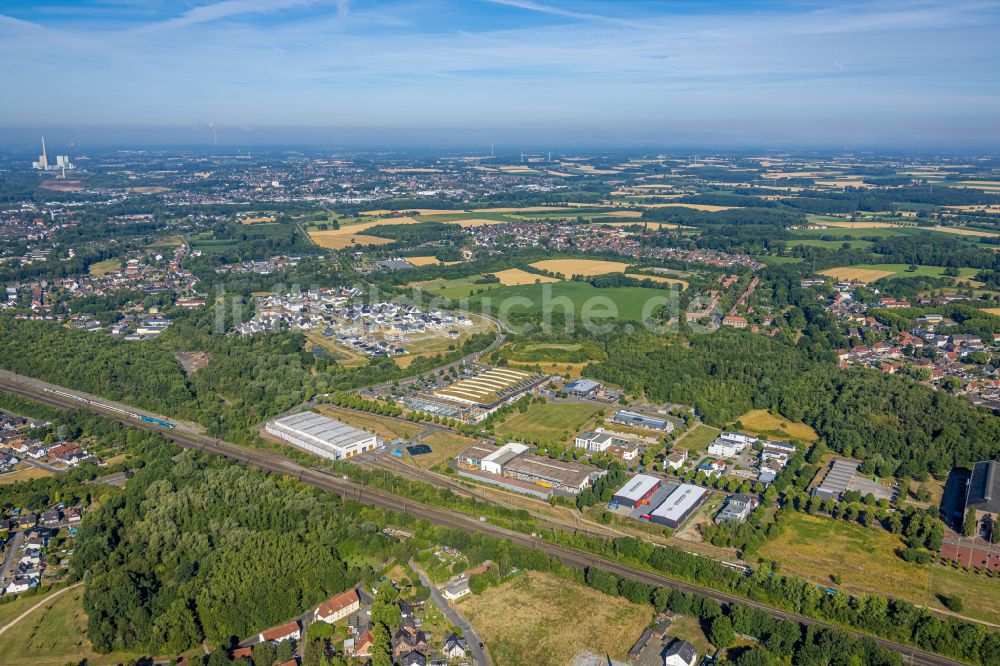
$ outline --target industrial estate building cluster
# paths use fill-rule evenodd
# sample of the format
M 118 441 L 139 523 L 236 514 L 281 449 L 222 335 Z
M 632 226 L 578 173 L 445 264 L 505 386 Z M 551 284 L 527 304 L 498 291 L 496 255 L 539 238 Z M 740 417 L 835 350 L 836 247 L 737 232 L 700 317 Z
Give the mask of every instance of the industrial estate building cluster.
M 480 366 L 469 375 L 439 389 L 404 397 L 403 402 L 408 408 L 435 415 L 458 419 L 472 423 L 480 422 L 503 407 L 516 401 L 525 395 L 536 390 L 548 381 L 548 377 L 510 368 Z
M 512 442 L 500 447 L 479 444 L 468 447 L 457 455 L 458 475 L 547 499 L 555 492 L 563 495 L 575 495 L 587 488 L 608 472 L 594 467 L 573 462 L 558 461 L 530 453 L 528 445 Z
M 348 459 L 365 452 L 373 450 L 379 446 L 378 438 L 372 434 L 323 415 L 312 412 L 300 412 L 266 422 L 265 432 L 273 437 L 314 454 L 332 460 Z

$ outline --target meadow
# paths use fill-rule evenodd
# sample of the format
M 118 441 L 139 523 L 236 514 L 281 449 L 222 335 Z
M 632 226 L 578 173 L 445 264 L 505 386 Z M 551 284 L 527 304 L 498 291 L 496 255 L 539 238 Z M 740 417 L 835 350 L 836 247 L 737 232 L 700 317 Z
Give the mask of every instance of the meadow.
M 862 592 L 882 594 L 943 610 L 938 594 L 958 594 L 964 603 L 963 615 L 995 623 L 1000 622 L 1000 580 L 967 573 L 936 564 L 922 565 L 906 562 L 896 555 L 896 551 L 905 547 L 901 538 L 882 529 L 822 516 L 788 512 L 782 519 L 783 529 L 778 537 L 769 541 L 757 553 L 766 560 L 779 562 L 783 573 L 799 576 L 820 585 L 841 588 L 853 593 Z M 839 576 L 842 583 L 835 585 L 830 577 L 835 574 Z
M 527 412 L 515 414 L 497 428 L 498 433 L 514 438 L 523 438 L 535 440 L 560 440 L 565 441 L 590 424 L 598 417 L 604 413 L 604 408 L 587 403 L 550 403 L 532 405 Z
M 668 298 L 670 292 L 660 289 L 637 287 L 596 288 L 588 283 L 571 281 L 540 285 L 528 285 L 493 289 L 483 296 L 473 299 L 477 304 L 487 297 L 491 308 L 506 315 L 518 315 L 539 316 L 550 314 L 561 323 L 566 312 L 566 304 L 570 304 L 573 321 L 579 323 L 583 306 L 591 299 L 598 297 L 606 299 L 588 306 L 593 309 L 593 319 L 604 318 L 596 316 L 610 312 L 613 319 L 641 321 L 644 315 L 651 316 Z M 614 308 L 604 307 L 610 303 Z M 644 311 L 648 303 L 648 312 Z
M 830 276 L 839 280 L 857 280 L 863 282 L 872 282 L 884 278 L 911 277 L 945 277 L 946 267 L 918 265 L 914 271 L 910 271 L 908 264 L 862 264 L 860 265 L 831 268 L 819 272 L 820 274 Z M 978 273 L 978 269 L 970 268 L 960 268 L 959 273 L 960 278 L 972 278 Z
M 468 595 L 458 605 L 458 610 L 464 614 L 485 643 L 496 666 L 537 666 L 541 664 L 570 664 L 576 654 L 583 650 L 625 661 L 628 650 L 651 620 L 653 610 L 647 605 L 634 604 L 618 596 L 609 596 L 578 583 L 573 583 L 548 574 L 526 572 L 499 586 L 487 589 L 482 595 Z
M 792 421 L 763 409 L 756 409 L 748 412 L 739 418 L 733 427 L 751 434 L 763 436 L 772 439 L 796 439 L 806 443 L 815 441 L 818 437 L 817 433 L 806 424 Z

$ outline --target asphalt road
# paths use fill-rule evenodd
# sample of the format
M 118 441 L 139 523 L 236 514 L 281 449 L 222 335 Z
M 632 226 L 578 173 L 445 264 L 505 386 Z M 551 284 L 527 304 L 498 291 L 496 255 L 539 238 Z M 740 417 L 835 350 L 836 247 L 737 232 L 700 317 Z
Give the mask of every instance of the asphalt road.
M 412 560 L 409 565 L 417 572 L 422 584 L 429 588 L 432 600 L 453 625 L 460 629 L 474 658 L 474 666 L 492 666 L 492 662 L 483 648 L 483 643 L 471 626 L 458 611 L 451 607 L 438 588 L 429 580 L 425 574 Z
M 821 626 L 839 629 L 858 638 L 871 638 L 883 647 L 899 652 L 906 663 L 933 666 L 958 665 L 962 662 L 885 639 L 846 629 L 741 597 L 632 567 L 586 553 L 555 545 L 525 534 L 493 525 L 462 513 L 431 506 L 392 494 L 342 477 L 322 469 L 304 467 L 272 451 L 254 450 L 192 432 L 187 428 L 168 429 L 130 417 L 96 396 L 89 397 L 93 402 L 80 402 L 73 398 L 45 391 L 44 387 L 64 391 L 61 387 L 0 371 L 0 386 L 4 390 L 41 403 L 62 408 L 85 408 L 134 427 L 161 433 L 181 446 L 218 454 L 265 471 L 292 476 L 309 485 L 341 495 L 346 499 L 376 507 L 409 514 L 437 525 L 481 533 L 507 540 L 518 545 L 537 549 L 557 558 L 566 565 L 582 569 L 593 566 L 623 577 L 657 586 L 668 587 L 713 598 L 724 604 L 741 604 L 757 608 L 777 618 L 786 619 L 809 626 Z M 76 397 L 87 395 L 75 390 Z
M 24 529 L 18 529 L 18 531 L 14 532 L 5 546 L 5 553 L 2 565 L 0 565 L 0 578 L 3 582 L 4 587 L 10 580 L 12 574 L 12 570 L 16 565 L 20 555 L 20 546 L 23 541 L 25 534 Z

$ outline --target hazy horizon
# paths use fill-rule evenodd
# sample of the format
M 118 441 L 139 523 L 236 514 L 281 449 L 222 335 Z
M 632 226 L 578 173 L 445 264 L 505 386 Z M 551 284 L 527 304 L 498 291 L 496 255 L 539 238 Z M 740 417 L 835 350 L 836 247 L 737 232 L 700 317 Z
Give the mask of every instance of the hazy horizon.
M 26 151 L 42 134 L 69 147 L 120 145 L 340 145 L 567 147 L 577 146 L 880 149 L 987 152 L 1000 148 L 1000 2 L 913 0 L 870 2 L 724 2 L 508 0 L 229 0 L 171 3 L 160 0 L 14 1 L 0 9 L 0 82 L 7 98 L 0 108 L 0 145 Z

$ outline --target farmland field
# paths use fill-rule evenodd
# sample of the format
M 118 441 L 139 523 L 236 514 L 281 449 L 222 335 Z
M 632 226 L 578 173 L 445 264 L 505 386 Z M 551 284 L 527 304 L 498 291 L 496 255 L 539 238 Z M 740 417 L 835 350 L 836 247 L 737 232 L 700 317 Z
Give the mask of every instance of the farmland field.
M 994 623 L 1000 622 L 1000 581 L 954 570 L 938 565 L 920 565 L 906 562 L 896 555 L 896 550 L 906 547 L 901 538 L 879 528 L 871 528 L 841 520 L 799 513 L 787 513 L 782 521 L 784 528 L 778 537 L 766 543 L 758 553 L 765 559 L 779 562 L 784 573 L 796 575 L 825 586 L 833 585 L 830 576 L 835 573 L 841 576 L 842 584 L 837 586 L 852 592 L 878 593 L 939 609 L 943 608 L 936 595 L 944 593 L 958 594 L 965 604 L 964 615 Z
M 817 434 L 812 428 L 805 424 L 789 420 L 762 409 L 756 409 L 748 412 L 738 419 L 739 427 L 749 433 L 761 435 L 776 439 L 796 439 L 806 442 L 814 442 L 817 438 Z
M 559 274 L 568 277 L 575 275 L 593 276 L 611 273 L 623 273 L 628 268 L 629 263 L 586 259 L 553 259 L 532 263 L 533 267 Z
M 436 265 L 440 263 L 440 260 L 434 256 L 408 256 L 410 257 L 405 257 L 407 261 L 414 265 L 419 267 L 421 266 Z
M 499 586 L 487 589 L 482 595 L 468 595 L 457 606 L 482 637 L 496 666 L 511 666 L 568 665 L 582 649 L 620 660 L 626 660 L 629 649 L 653 617 L 649 605 L 634 604 L 618 596 L 609 596 L 587 587 L 547 574 L 527 572 Z
M 661 289 L 638 287 L 596 288 L 587 283 L 567 281 L 550 284 L 497 288 L 487 293 L 483 298 L 489 298 L 489 305 L 507 315 L 524 315 L 540 316 L 548 314 L 561 321 L 566 312 L 567 298 L 571 308 L 574 320 L 578 321 L 585 305 L 594 310 L 590 313 L 594 319 L 602 318 L 605 313 L 620 320 L 642 320 L 644 314 L 648 317 L 667 302 L 669 292 Z M 599 296 L 601 301 L 589 301 Z M 648 312 L 642 312 L 648 305 Z M 519 299 L 528 299 L 527 303 Z
M 521 269 L 513 268 L 493 273 L 500 281 L 505 286 L 516 286 L 539 283 L 548 283 L 557 282 L 557 279 L 550 277 L 527 272 Z
M 418 287 L 424 291 L 427 296 L 433 297 L 438 296 L 450 299 L 459 299 L 468 297 L 479 291 L 501 288 L 501 283 L 493 282 L 476 282 L 484 279 L 484 275 L 475 275 L 447 280 L 441 279 L 428 280 L 409 283 L 405 288 L 410 289 Z
M 547 403 L 533 405 L 524 413 L 516 413 L 496 429 L 498 433 L 512 437 L 524 437 L 530 439 L 565 440 L 573 436 L 593 421 L 596 417 L 604 412 L 604 408 L 595 405 L 583 403 Z
M 909 266 L 905 264 L 866 264 L 862 265 L 831 268 L 820 272 L 820 274 L 830 276 L 840 280 L 856 280 L 864 282 L 873 282 L 884 277 L 944 277 L 945 267 L 918 265 L 915 271 L 909 271 Z M 968 268 L 960 268 L 959 273 L 959 279 L 973 277 L 978 273 L 978 269 Z

